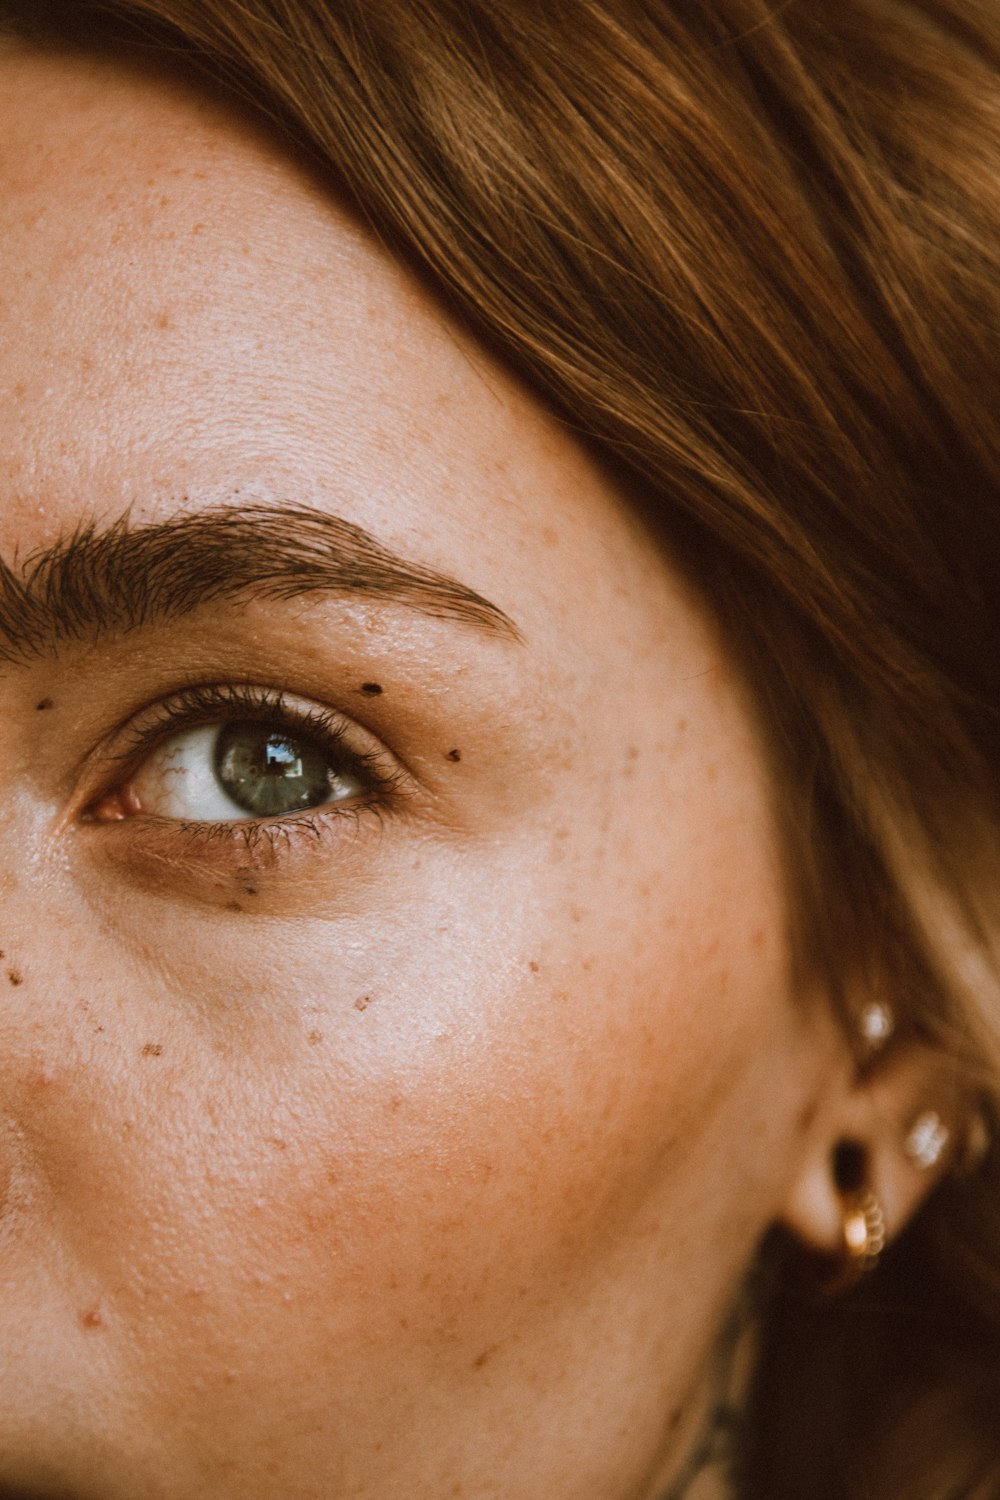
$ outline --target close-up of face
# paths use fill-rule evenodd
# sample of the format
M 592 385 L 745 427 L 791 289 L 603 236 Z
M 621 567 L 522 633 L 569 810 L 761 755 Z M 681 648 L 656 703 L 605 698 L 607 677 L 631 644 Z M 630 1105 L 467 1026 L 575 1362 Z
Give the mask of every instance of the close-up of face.
M 766 754 L 750 698 L 708 609 L 578 441 L 455 323 L 347 210 L 252 122 L 180 84 L 119 64 L 10 48 L 0 54 L 0 563 L 0 893 L 0 1490 L 78 1500 L 442 1500 L 447 1495 L 525 1500 L 646 1500 L 669 1473 L 670 1443 L 696 1419 L 708 1358 L 763 1235 L 783 1213 L 815 1120 L 846 1055 L 792 984 L 790 920 Z

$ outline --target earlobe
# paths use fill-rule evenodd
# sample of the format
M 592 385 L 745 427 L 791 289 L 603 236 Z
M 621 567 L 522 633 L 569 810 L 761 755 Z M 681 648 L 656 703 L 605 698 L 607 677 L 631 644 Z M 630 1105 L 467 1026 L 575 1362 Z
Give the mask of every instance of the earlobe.
M 938 1049 L 916 1039 L 886 1046 L 892 1029 L 880 1023 L 877 1037 L 865 1032 L 863 1040 L 869 1047 L 868 1063 L 831 1086 L 804 1148 L 780 1219 L 808 1251 L 828 1258 L 842 1270 L 837 1282 L 848 1283 L 873 1268 L 884 1248 L 900 1234 L 944 1175 L 972 1164 L 967 1159 L 973 1150 L 982 1151 L 961 1096 L 955 1067 Z

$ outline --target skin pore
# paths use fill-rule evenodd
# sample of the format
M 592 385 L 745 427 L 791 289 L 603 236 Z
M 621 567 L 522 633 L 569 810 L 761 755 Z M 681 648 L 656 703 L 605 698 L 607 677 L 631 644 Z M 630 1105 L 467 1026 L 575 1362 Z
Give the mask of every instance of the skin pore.
M 0 1486 L 86 1500 L 443 1500 L 655 1500 L 684 1470 L 710 1397 L 712 1359 L 764 1230 L 782 1211 L 801 1158 L 800 1120 L 828 1087 L 834 1044 L 791 991 L 785 905 L 763 756 L 744 693 L 709 619 L 607 479 L 564 430 L 456 328 L 363 231 L 253 126 L 176 85 L 109 64 L 9 52 L 1 56 L 0 550 L 14 619 L 81 530 L 95 529 L 75 583 L 106 609 L 7 655 L 0 669 L 0 989 Z M 219 811 L 208 731 L 237 724 L 284 734 L 282 755 L 336 749 L 332 801 L 268 823 Z M 234 515 L 293 510 L 326 561 L 282 590 L 251 545 L 241 586 L 211 588 L 234 571 Z M 191 532 L 223 539 L 179 609 L 159 606 Z M 369 565 L 385 549 L 425 588 L 377 589 Z M 131 599 L 113 561 L 124 551 L 159 581 Z M 700 1500 L 727 1493 L 722 1477 L 704 1473 L 685 1492 Z M 466 612 L 434 606 L 435 589 L 481 602 Z

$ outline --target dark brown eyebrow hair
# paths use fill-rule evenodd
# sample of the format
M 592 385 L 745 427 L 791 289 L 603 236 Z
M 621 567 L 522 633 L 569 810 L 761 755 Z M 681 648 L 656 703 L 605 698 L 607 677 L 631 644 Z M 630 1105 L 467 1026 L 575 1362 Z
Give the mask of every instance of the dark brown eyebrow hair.
M 403 604 L 431 617 L 457 620 L 518 640 L 518 628 L 496 605 L 446 575 L 397 556 L 356 525 L 307 506 L 257 505 L 217 506 L 175 515 L 161 522 L 134 526 L 128 513 L 107 526 L 86 522 L 70 535 L 10 566 L 0 558 L 0 661 L 22 664 L 57 650 L 61 644 L 90 641 L 166 622 L 220 600 L 288 600 L 312 593 L 329 592 Z

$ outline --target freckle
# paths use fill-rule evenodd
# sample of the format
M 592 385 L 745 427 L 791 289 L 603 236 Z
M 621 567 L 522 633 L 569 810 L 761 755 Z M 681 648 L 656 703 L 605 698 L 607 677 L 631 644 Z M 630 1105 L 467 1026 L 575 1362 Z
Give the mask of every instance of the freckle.
M 82 1313 L 80 1320 L 81 1324 L 85 1329 L 92 1330 L 102 1327 L 104 1323 L 104 1318 L 98 1305 Z
M 369 994 L 358 998 L 354 1002 L 354 1008 L 360 1012 L 364 1012 L 372 1002 L 372 998 Z
M 447 755 L 447 759 L 456 763 L 461 761 L 461 752 L 457 749 L 451 749 Z
M 226 910 L 238 913 L 244 911 L 242 906 L 239 902 L 233 901 L 226 904 Z
M 383 688 L 378 682 L 366 682 L 361 685 L 361 692 L 370 696 L 380 696 L 383 692 Z
M 161 312 L 156 319 L 156 326 L 158 329 L 165 330 L 169 329 L 171 325 L 170 319 L 167 313 Z
M 399 1112 L 402 1106 L 402 1100 L 397 1096 L 393 1096 L 390 1102 L 390 1109 L 391 1113 L 395 1114 Z
M 163 1045 L 158 1043 L 148 1042 L 141 1048 L 141 1055 L 144 1056 L 158 1057 L 162 1055 L 163 1051 Z
M 95 1027 L 95 1034 L 103 1034 L 105 1029 L 102 1024 Z
M 14 969 L 10 969 L 7 976 L 10 984 L 13 986 L 20 986 L 23 982 L 23 977 L 19 970 Z
M 322 1034 L 317 1030 L 313 1030 L 308 1033 L 307 1040 L 310 1046 L 314 1046 L 319 1045 L 323 1039 Z
M 243 887 L 243 893 L 247 896 L 252 897 L 258 895 L 258 888 L 247 885 Z
M 763 928 L 757 928 L 752 935 L 751 941 L 752 945 L 756 950 L 763 946 L 765 934 Z
M 482 1369 L 497 1351 L 499 1346 L 495 1345 L 489 1347 L 481 1353 L 473 1360 L 473 1369 Z
M 36 711 L 45 711 L 50 710 L 54 707 L 54 703 L 52 697 L 45 697 L 36 704 Z
M 539 964 L 535 961 L 529 961 L 529 970 L 533 973 L 539 973 Z
M 800 1134 L 806 1135 L 814 1122 L 818 1111 L 818 1101 L 810 1099 L 805 1105 L 800 1112 L 797 1124 L 797 1129 Z
M 718 779 L 719 772 L 717 765 L 713 763 L 708 766 L 706 773 L 706 778 L 709 783 L 715 783 Z
M 556 529 L 547 525 L 542 528 L 541 536 L 544 543 L 550 547 L 556 547 L 559 543 L 559 535 Z

